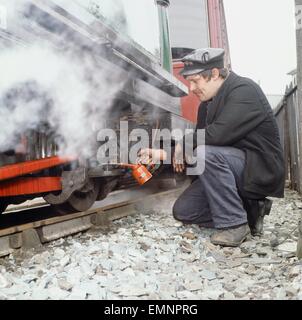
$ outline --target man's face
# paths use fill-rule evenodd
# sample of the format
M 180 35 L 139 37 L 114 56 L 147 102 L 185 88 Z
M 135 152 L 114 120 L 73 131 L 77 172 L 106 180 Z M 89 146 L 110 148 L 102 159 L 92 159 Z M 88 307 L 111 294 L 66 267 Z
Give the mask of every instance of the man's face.
M 189 88 L 191 92 L 192 92 L 203 102 L 210 100 L 216 95 L 223 81 L 221 82 L 222 79 L 219 76 L 219 72 L 217 77 L 215 74 L 215 72 L 213 72 L 213 76 L 210 80 L 203 78 L 200 74 L 188 76 L 186 78 L 189 82 Z

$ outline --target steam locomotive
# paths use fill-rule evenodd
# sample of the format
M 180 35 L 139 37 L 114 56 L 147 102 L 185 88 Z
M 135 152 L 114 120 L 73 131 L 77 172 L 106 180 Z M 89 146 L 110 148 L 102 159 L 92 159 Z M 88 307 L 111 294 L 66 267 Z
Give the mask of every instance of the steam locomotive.
M 228 53 L 227 38 L 222 0 L 175 0 L 170 4 L 169 0 L 34 0 L 10 1 L 6 0 L 2 6 L 7 12 L 7 22 L 0 27 L 0 66 L 7 69 L 0 75 L 0 114 L 2 118 L 0 132 L 0 212 L 4 212 L 9 204 L 18 204 L 30 199 L 41 197 L 60 210 L 84 211 L 90 208 L 96 200 L 102 200 L 113 190 L 130 187 L 136 183 L 128 171 L 113 164 L 101 163 L 96 155 L 100 147 L 97 137 L 99 129 L 110 128 L 118 135 L 117 151 L 118 155 L 123 144 L 128 142 L 121 127 L 122 122 L 127 123 L 128 129 L 142 128 L 150 133 L 150 146 L 155 138 L 151 131 L 159 132 L 163 129 L 193 128 L 199 102 L 189 95 L 185 80 L 177 74 L 182 67 L 181 59 L 183 55 L 198 47 L 224 47 Z M 161 174 L 163 166 L 159 165 L 153 168 L 153 173 Z M 186 28 L 179 22 L 186 21 Z

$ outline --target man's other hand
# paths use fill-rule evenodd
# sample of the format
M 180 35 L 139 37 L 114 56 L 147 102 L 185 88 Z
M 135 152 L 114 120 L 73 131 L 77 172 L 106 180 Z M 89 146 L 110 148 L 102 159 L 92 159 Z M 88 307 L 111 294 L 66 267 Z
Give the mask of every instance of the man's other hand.
M 179 143 L 178 143 L 175 148 L 175 150 L 173 158 L 173 165 L 174 171 L 178 172 L 176 173 L 181 173 L 184 171 L 185 167 L 183 156 L 183 149 L 181 144 Z

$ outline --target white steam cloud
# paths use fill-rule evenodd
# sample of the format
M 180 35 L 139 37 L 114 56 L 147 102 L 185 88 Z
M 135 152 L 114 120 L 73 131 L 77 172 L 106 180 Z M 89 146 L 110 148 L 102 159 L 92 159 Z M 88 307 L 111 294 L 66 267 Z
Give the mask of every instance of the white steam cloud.
M 110 79 L 100 67 L 96 68 L 93 59 L 93 54 L 75 53 L 73 48 L 65 49 L 63 53 L 56 50 L 44 41 L 39 41 L 26 47 L 8 48 L 0 53 L 0 152 L 14 148 L 19 135 L 29 130 L 37 129 L 41 123 L 47 122 L 50 127 L 54 129 L 56 133 L 64 143 L 60 147 L 60 153 L 69 154 L 79 154 L 83 156 L 91 156 L 91 147 L 96 141 L 91 142 L 92 132 L 92 124 L 99 119 L 102 120 L 117 94 L 121 89 L 127 79 L 123 79 L 118 75 L 110 75 Z M 8 24 L 12 24 L 11 12 L 18 12 L 19 9 L 9 10 L 10 14 Z M 11 9 L 15 1 L 11 1 L 9 5 Z M 18 5 L 23 2 L 19 0 Z

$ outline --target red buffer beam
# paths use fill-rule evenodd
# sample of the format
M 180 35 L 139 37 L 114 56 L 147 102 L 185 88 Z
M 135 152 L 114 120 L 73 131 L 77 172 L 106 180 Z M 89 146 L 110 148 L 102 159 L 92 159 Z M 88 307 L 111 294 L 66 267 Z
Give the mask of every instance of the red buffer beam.
M 61 177 L 40 177 L 38 178 L 21 178 L 14 180 L 1 183 L 0 192 L 0 197 L 6 197 L 22 195 L 29 194 L 37 194 L 50 192 L 54 191 L 58 191 L 62 189 L 61 184 Z

